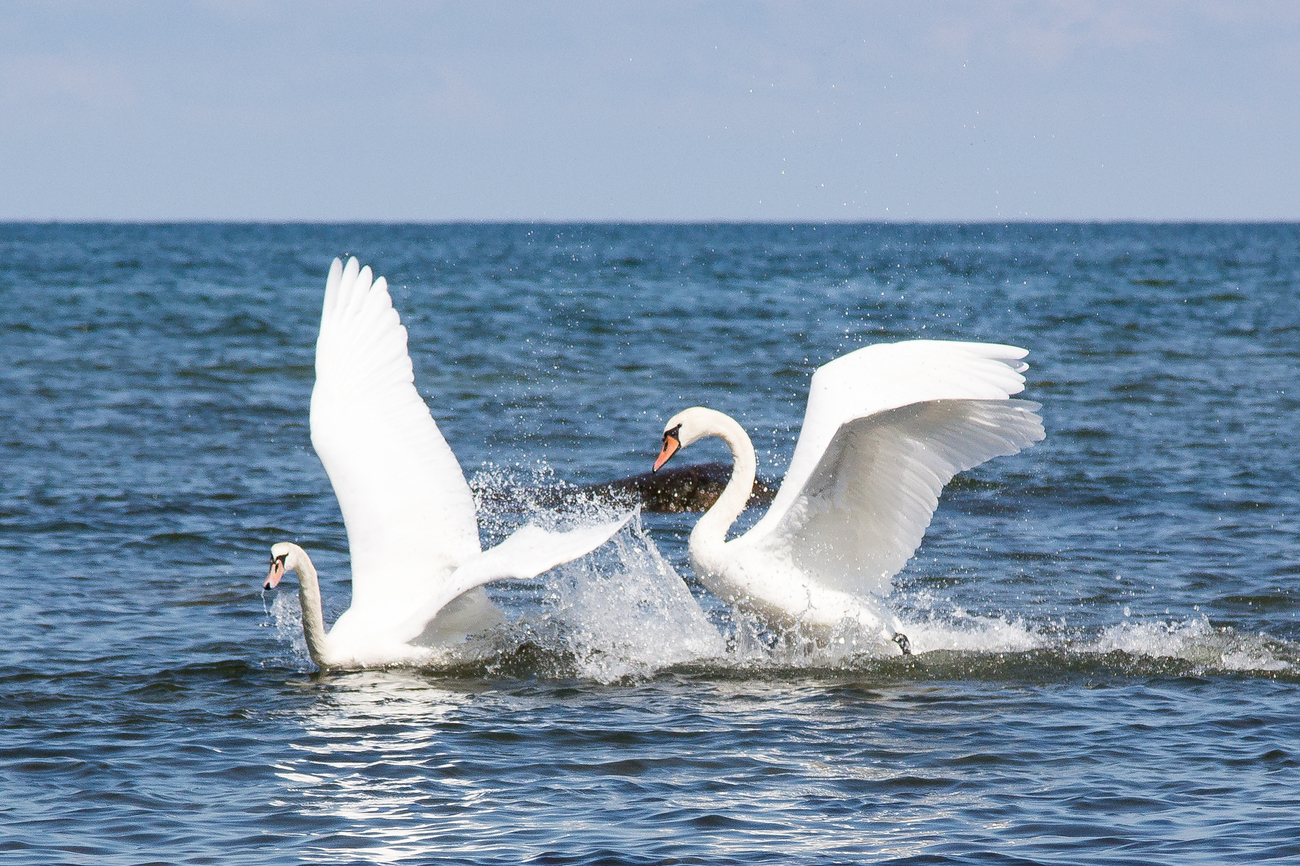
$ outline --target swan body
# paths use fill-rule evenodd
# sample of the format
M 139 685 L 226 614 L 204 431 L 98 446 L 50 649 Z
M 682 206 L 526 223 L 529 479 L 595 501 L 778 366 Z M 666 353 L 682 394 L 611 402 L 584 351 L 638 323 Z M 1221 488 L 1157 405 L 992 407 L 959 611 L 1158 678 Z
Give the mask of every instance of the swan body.
M 1045 438 L 1037 403 L 1010 399 L 1023 389 L 1026 350 L 1006 345 L 921 340 L 868 346 L 831 361 L 815 371 L 799 440 L 783 481 L 767 513 L 747 532 L 729 541 L 725 535 L 745 507 L 756 472 L 755 452 L 746 431 L 728 415 L 703 407 L 687 408 L 666 422 L 656 470 L 681 449 L 706 436 L 722 437 L 733 453 L 732 477 L 714 505 L 699 519 L 689 538 L 689 556 L 702 583 L 722 599 L 774 621 L 799 624 L 821 634 L 850 621 L 886 642 L 896 637 L 898 622 L 884 618 L 871 598 L 888 592 L 890 581 L 918 548 L 945 484 L 956 474 L 995 457 L 1014 454 Z
M 613 536 L 631 517 L 565 532 L 552 532 L 529 524 L 487 552 L 480 549 L 475 502 L 458 463 L 416 389 L 405 330 L 391 302 L 386 283 L 352 257 L 345 266 L 335 258 L 328 276 L 316 353 L 316 378 L 311 398 L 310 423 L 312 444 L 330 479 L 345 521 L 352 567 L 352 603 L 327 632 L 324 625 L 318 576 L 308 554 L 295 543 L 274 544 L 264 589 L 273 589 L 287 571 L 297 571 L 304 632 L 312 659 L 320 667 L 360 667 L 410 663 L 431 659 L 435 647 L 491 625 L 501 617 L 480 587 L 493 580 L 528 579 L 592 551 Z

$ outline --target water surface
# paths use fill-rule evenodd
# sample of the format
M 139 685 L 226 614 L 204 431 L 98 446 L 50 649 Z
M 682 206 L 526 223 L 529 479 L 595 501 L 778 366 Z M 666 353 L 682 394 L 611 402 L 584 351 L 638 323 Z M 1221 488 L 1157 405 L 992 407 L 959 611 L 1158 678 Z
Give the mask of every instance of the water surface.
M 0 858 L 14 863 L 1220 863 L 1300 859 L 1300 514 L 1297 373 L 1300 366 L 1300 227 L 1293 225 L 737 226 L 9 225 L 0 228 L 0 573 L 4 594 L 0 656 Z M 1027 397 L 1043 404 L 1047 441 L 959 477 L 945 494 L 925 542 L 886 601 L 907 621 L 916 656 L 879 658 L 782 639 L 735 615 L 694 581 L 684 549 L 695 515 L 651 515 L 595 559 L 493 593 L 513 619 L 453 668 L 316 674 L 296 632 L 295 595 L 259 593 L 269 544 L 287 538 L 309 547 L 321 571 L 329 620 L 348 605 L 347 544 L 338 508 L 308 440 L 307 409 L 323 279 L 331 257 L 354 252 L 387 276 L 409 332 L 418 385 L 477 490 L 588 483 L 646 471 L 668 416 L 700 402 L 738 417 L 754 437 L 763 476 L 778 478 L 792 451 L 812 370 L 867 342 L 923 337 L 1002 341 L 1030 348 Z M 485 541 L 528 519 L 572 519 L 540 507 L 483 514 Z M 721 445 L 700 443 L 687 457 L 725 460 Z

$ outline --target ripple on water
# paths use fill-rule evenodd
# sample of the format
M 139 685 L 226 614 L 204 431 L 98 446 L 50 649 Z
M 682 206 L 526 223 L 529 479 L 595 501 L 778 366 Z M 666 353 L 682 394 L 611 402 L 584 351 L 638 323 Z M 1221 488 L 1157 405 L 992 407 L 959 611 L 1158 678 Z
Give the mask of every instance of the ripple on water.
M 1300 464 L 1295 428 L 1300 238 L 1292 225 L 652 226 L 0 225 L 0 415 L 0 580 L 5 581 L 0 659 L 2 858 L 26 863 L 695 862 L 1207 863 L 1298 860 L 1300 610 L 1293 595 L 1300 494 L 1284 469 Z M 665 419 L 690 404 L 716 405 L 752 430 L 763 477 L 779 478 L 793 447 L 812 369 L 862 343 L 923 336 L 1008 341 L 1031 349 L 1027 396 L 1043 404 L 1047 441 L 958 478 L 890 599 L 919 654 L 905 658 L 863 654 L 849 630 L 820 645 L 768 628 L 718 603 L 692 577 L 685 550 L 694 515 L 651 515 L 594 561 L 493 591 L 511 618 L 442 668 L 314 673 L 303 648 L 293 592 L 259 596 L 269 543 L 294 538 L 316 552 L 331 621 L 349 602 L 346 530 L 311 447 L 307 419 L 323 268 L 342 250 L 356 250 L 387 274 L 408 328 L 417 381 L 466 472 L 570 490 L 646 471 Z M 485 542 L 527 520 L 582 520 L 582 508 L 552 513 L 527 501 L 484 515 Z

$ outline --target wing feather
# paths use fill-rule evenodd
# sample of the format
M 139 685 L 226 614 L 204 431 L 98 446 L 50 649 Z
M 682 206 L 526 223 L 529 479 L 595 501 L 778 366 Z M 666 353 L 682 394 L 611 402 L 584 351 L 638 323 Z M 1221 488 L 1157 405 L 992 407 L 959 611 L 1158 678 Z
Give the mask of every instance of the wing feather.
M 944 399 L 1006 399 L 1023 390 L 1026 365 L 1020 360 L 1029 353 L 1025 349 L 997 344 L 920 340 L 867 346 L 825 364 L 812 376 L 808 403 L 797 446 L 780 489 L 764 522 L 774 524 L 797 496 L 841 426 L 857 418 L 919 402 Z
M 415 387 L 406 334 L 382 277 L 377 280 L 353 258 L 345 266 L 336 258 L 327 281 L 316 355 L 316 380 L 311 399 L 311 441 L 334 487 L 347 529 L 352 569 L 352 609 L 367 617 L 386 611 L 406 615 L 431 592 L 434 582 L 480 550 L 472 495 L 459 465 Z
M 531 579 L 559 565 L 582 557 L 604 544 L 629 522 L 638 512 L 634 510 L 615 520 L 560 532 L 547 530 L 532 524 L 520 528 L 501 543 L 468 559 L 427 601 L 394 630 L 393 635 L 402 641 L 409 641 L 419 636 L 440 610 L 451 601 L 473 588 L 501 579 Z
M 903 568 L 920 544 L 936 508 L 943 487 L 957 474 L 995 457 L 1015 454 L 1045 437 L 1037 404 L 1018 400 L 940 400 L 913 404 L 851 421 L 839 429 L 810 478 L 765 543 L 787 548 L 792 561 L 810 578 L 829 588 L 858 594 L 887 592 L 890 578 Z
M 1009 399 L 1024 389 L 1025 349 L 1007 345 L 940 341 L 911 341 L 869 346 L 829 362 L 814 374 L 800 438 L 783 482 L 767 514 L 745 536 L 749 543 L 782 550 L 811 578 L 828 587 L 854 593 L 883 591 L 919 546 L 943 487 L 955 475 L 994 457 L 1014 454 L 1045 437 L 1037 404 Z

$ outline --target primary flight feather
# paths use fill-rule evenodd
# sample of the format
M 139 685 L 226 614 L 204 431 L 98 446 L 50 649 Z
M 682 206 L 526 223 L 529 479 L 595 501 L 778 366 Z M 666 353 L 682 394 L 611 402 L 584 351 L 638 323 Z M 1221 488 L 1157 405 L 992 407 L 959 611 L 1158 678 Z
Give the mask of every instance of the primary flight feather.
M 783 482 L 766 515 L 744 534 L 728 541 L 725 534 L 745 507 L 756 470 L 755 449 L 742 427 L 725 414 L 699 406 L 682 411 L 667 422 L 656 470 L 679 450 L 708 435 L 724 438 L 733 453 L 733 476 L 722 494 L 690 534 L 689 555 L 699 578 L 713 593 L 766 617 L 824 631 L 851 620 L 885 641 L 894 639 L 896 623 L 886 621 L 873 597 L 888 592 L 890 579 L 906 564 L 922 540 L 943 488 L 953 476 L 994 457 L 1014 454 L 1045 437 L 1037 404 L 1010 398 L 1024 389 L 1025 349 L 997 344 L 920 340 L 868 346 L 829 362 L 814 373 L 800 437 Z
M 298 571 L 304 630 L 310 655 L 322 668 L 413 663 L 431 658 L 431 645 L 493 621 L 495 609 L 478 588 L 496 579 L 527 579 L 594 550 L 621 528 L 631 517 L 561 533 L 527 525 L 493 549 L 481 551 L 474 501 L 459 464 L 416 388 L 405 332 L 384 281 L 353 258 L 345 265 L 335 258 L 328 276 L 316 353 L 316 377 L 310 409 L 311 440 L 333 486 L 346 526 L 352 569 L 352 603 L 327 633 L 324 627 L 318 577 L 306 552 L 287 541 L 273 545 L 271 569 L 263 586 L 273 588 L 287 571 Z

